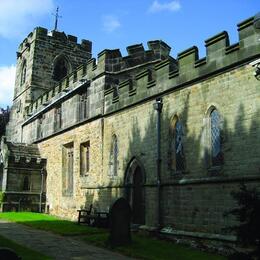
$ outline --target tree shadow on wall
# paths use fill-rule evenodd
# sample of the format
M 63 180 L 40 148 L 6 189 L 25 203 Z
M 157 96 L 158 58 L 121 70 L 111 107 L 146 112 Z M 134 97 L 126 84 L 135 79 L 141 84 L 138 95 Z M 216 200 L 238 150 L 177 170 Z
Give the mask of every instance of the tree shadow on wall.
M 220 170 L 216 172 L 210 171 L 209 158 L 210 153 L 207 144 L 207 134 L 206 112 L 207 108 L 200 114 L 202 109 L 197 109 L 196 103 L 187 90 L 187 94 L 175 98 L 182 98 L 182 108 L 175 106 L 174 101 L 164 98 L 164 105 L 161 117 L 161 153 L 162 203 L 162 221 L 164 226 L 168 226 L 180 230 L 213 233 L 223 233 L 223 228 L 235 224 L 235 219 L 231 216 L 225 219 L 222 213 L 233 207 L 235 202 L 230 193 L 239 189 L 240 180 L 244 180 L 250 187 L 259 184 L 260 150 L 260 110 L 255 109 L 250 112 L 245 113 L 245 108 L 243 104 L 238 105 L 235 114 L 221 114 L 222 109 L 217 107 L 221 115 L 222 141 L 222 149 L 224 156 L 224 162 Z M 135 114 L 127 118 L 127 123 L 133 124 L 130 132 L 126 127 L 120 130 L 127 138 L 123 140 L 129 140 L 128 148 L 120 165 L 124 176 L 121 180 L 120 185 L 113 191 L 114 182 L 112 180 L 106 187 L 100 187 L 94 197 L 94 190 L 86 190 L 86 201 L 85 205 L 87 209 L 91 203 L 99 210 L 108 210 L 112 201 L 127 194 L 125 179 L 130 162 L 135 158 L 142 164 L 146 177 L 143 185 L 145 206 L 145 224 L 151 226 L 157 225 L 157 196 L 156 153 L 157 147 L 156 112 L 151 105 L 147 113 Z M 177 172 L 170 167 L 169 151 L 172 136 L 170 131 L 171 119 L 177 114 L 182 124 L 184 131 L 183 142 L 185 161 L 185 171 Z M 119 144 L 123 142 L 118 134 Z M 119 153 L 123 151 L 119 145 Z
M 166 100 L 161 117 L 161 161 L 162 197 L 162 217 L 163 225 L 182 230 L 213 233 L 223 233 L 223 227 L 234 224 L 235 220 L 231 215 L 228 219 L 223 217 L 223 212 L 233 207 L 235 202 L 230 193 L 234 190 L 238 190 L 240 181 L 245 180 L 249 186 L 253 186 L 260 182 L 259 176 L 260 156 L 260 110 L 245 114 L 245 109 L 242 103 L 237 108 L 236 115 L 221 115 L 222 150 L 224 155 L 224 162 L 220 170 L 211 171 L 209 159 L 209 149 L 207 145 L 207 128 L 209 124 L 205 124 L 206 110 L 204 115 L 196 115 L 194 100 L 191 102 L 189 93 L 183 100 L 184 105 L 181 111 L 179 108 L 172 109 L 173 105 Z M 144 168 L 146 175 L 146 180 L 143 186 L 145 199 L 145 206 L 146 224 L 152 226 L 156 225 L 157 208 L 156 199 L 157 201 L 156 144 L 157 137 L 156 122 L 156 112 L 151 108 L 148 113 L 150 117 L 146 120 L 144 115 L 138 115 L 132 118 L 133 126 L 128 136 L 130 142 L 129 147 L 123 162 L 124 172 L 133 158 L 138 158 Z M 171 119 L 176 113 L 184 128 L 183 144 L 185 157 L 185 171 L 177 172 L 171 169 L 169 161 L 170 139 L 173 138 L 170 131 Z

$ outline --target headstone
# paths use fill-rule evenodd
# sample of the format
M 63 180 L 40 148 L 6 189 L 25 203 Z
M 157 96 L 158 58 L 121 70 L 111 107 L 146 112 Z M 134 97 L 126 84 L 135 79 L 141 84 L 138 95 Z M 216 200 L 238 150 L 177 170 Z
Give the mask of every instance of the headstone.
M 3 247 L 0 247 L 0 259 L 16 260 L 20 260 L 22 258 L 18 256 L 12 249 Z
M 130 223 L 131 219 L 131 208 L 127 200 L 123 198 L 118 198 L 120 199 L 116 200 L 110 209 L 110 233 L 109 242 L 112 247 L 117 246 L 129 244 L 131 241 Z

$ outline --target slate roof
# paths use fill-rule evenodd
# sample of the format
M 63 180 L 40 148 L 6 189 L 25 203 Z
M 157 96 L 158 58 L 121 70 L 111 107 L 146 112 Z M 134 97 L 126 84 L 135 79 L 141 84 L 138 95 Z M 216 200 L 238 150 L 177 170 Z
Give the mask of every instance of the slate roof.
M 33 144 L 14 143 L 11 142 L 6 142 L 8 147 L 9 153 L 10 151 L 10 156 L 28 157 L 33 158 L 41 158 L 41 156 L 37 145 Z

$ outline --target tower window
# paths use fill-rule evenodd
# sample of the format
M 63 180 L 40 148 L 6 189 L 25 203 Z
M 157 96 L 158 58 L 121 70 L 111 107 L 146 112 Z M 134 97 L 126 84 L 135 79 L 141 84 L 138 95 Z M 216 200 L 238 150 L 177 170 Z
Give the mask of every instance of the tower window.
M 54 65 L 53 75 L 53 79 L 57 81 L 59 81 L 63 79 L 69 72 L 69 64 L 65 58 L 63 57 L 59 57 L 56 61 Z
M 26 74 L 27 66 L 26 61 L 24 61 L 22 66 L 21 75 L 20 85 L 23 85 L 25 83 L 26 79 Z

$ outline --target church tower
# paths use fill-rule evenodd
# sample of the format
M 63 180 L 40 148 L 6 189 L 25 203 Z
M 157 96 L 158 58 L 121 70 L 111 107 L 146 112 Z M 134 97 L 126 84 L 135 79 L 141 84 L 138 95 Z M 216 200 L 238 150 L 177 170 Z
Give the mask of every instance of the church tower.
M 91 57 L 92 42 L 86 40 L 82 40 L 81 43 L 77 43 L 77 37 L 54 30 L 50 32 L 45 28 L 37 27 L 24 40 L 20 45 L 17 52 L 16 76 L 15 83 L 13 104 L 11 110 L 10 121 L 7 127 L 7 139 L 14 142 L 20 142 L 22 137 L 21 124 L 26 118 L 26 109 L 30 103 L 36 100 L 43 93 L 56 85 L 63 78 L 69 74 L 80 65 L 87 62 Z

